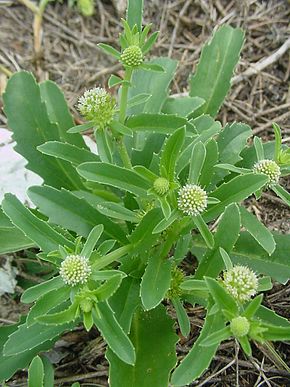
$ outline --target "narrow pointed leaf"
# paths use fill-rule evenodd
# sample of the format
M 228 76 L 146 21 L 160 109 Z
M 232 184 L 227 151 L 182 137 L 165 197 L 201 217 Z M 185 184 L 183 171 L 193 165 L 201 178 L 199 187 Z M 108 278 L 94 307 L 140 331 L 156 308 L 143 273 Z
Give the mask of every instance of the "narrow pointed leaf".
M 123 276 L 121 273 L 120 275 L 116 274 L 116 275 L 110 278 L 95 291 L 95 295 L 96 295 L 99 301 L 104 301 L 111 297 L 117 290 L 121 284 L 122 282 Z
M 102 225 L 96 225 L 91 231 L 85 243 L 81 252 L 81 256 L 83 256 L 89 259 L 94 249 L 96 244 L 100 237 L 104 229 L 104 226 Z
M 181 333 L 184 337 L 187 337 L 189 335 L 190 331 L 190 323 L 189 318 L 184 308 L 182 303 L 179 298 L 176 298 L 172 300 L 172 303 L 175 309 L 179 325 Z
M 127 209 L 127 208 L 117 203 L 108 202 L 104 202 L 104 203 L 98 205 L 97 207 L 98 211 L 104 215 L 121 220 L 127 221 L 135 223 L 139 223 L 140 222 L 140 218 L 137 213 Z
M 260 138 L 256 136 L 254 138 L 254 145 L 256 152 L 258 162 L 264 159 L 265 159 L 264 151 L 262 142 Z
M 199 178 L 206 156 L 206 149 L 203 143 L 198 141 L 192 149 L 192 153 L 190 162 L 190 166 L 188 178 L 188 183 L 194 184 L 198 184 Z
M 45 294 L 53 290 L 59 289 L 60 288 L 64 286 L 64 282 L 60 276 L 57 276 L 45 282 L 36 285 L 25 290 L 21 297 L 21 302 L 26 303 L 30 303 L 34 301 Z
M 205 280 L 208 288 L 213 298 L 218 305 L 220 310 L 225 310 L 230 313 L 234 316 L 237 316 L 239 312 L 238 306 L 232 296 L 215 280 L 213 278 L 205 277 Z
M 119 122 L 115 120 L 114 120 L 110 123 L 110 127 L 116 131 L 122 134 L 132 136 L 133 134 L 132 130 L 126 126 Z
M 184 127 L 175 131 L 166 141 L 164 147 L 162 151 L 160 162 L 160 172 L 161 176 L 167 178 L 170 182 L 174 180 L 175 174 L 175 167 L 179 154 L 184 142 L 185 136 L 185 132 L 186 132 Z
M 152 33 L 146 41 L 144 45 L 142 47 L 142 51 L 144 55 L 148 52 L 149 52 L 152 47 L 155 43 L 158 37 L 159 32 L 157 31 L 153 33 Z
M 219 345 L 222 341 L 226 340 L 232 336 L 232 334 L 229 326 L 226 327 L 213 333 L 207 337 L 203 340 L 202 341 L 200 345 L 206 347 L 214 345 Z
M 278 185 L 276 185 L 270 188 L 276 193 L 277 197 L 278 195 L 289 207 L 290 205 L 290 193 L 287 191 L 281 186 L 277 184 Z
M 116 49 L 109 45 L 103 43 L 99 43 L 98 46 L 101 49 L 106 53 L 118 59 L 120 59 L 120 54 L 121 56 L 120 52 L 116 50 Z
M 214 240 L 213 236 L 203 218 L 201 215 L 196 215 L 193 220 L 195 224 L 200 232 L 206 243 L 209 249 L 212 249 L 214 245 Z
M 175 220 L 179 218 L 180 214 L 181 213 L 177 210 L 173 210 L 175 211 L 172 211 L 168 219 L 162 219 L 154 228 L 152 232 L 153 234 L 157 234 L 160 233 L 169 227 Z
M 143 113 L 138 115 L 129 117 L 126 122 L 126 125 L 130 128 L 135 132 L 144 131 L 153 133 L 157 133 L 166 134 L 171 133 L 187 124 L 186 118 L 179 117 L 175 115 L 163 114 L 155 114 Z

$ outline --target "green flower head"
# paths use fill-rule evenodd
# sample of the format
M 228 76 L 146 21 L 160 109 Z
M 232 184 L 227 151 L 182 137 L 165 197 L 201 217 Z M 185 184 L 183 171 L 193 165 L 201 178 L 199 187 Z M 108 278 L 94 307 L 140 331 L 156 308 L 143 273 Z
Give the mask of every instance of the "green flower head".
M 258 286 L 258 279 L 256 275 L 252 270 L 245 266 L 237 265 L 231 269 L 223 273 L 223 284 L 228 292 L 238 301 L 242 303 L 250 300 L 252 296 L 256 294 Z
M 139 46 L 133 45 L 126 48 L 121 55 L 121 60 L 124 65 L 130 67 L 136 67 L 140 66 L 143 62 L 143 55 L 142 51 Z
M 254 164 L 253 171 L 254 173 L 258 173 L 266 175 L 269 179 L 269 183 L 268 184 L 269 186 L 278 183 L 280 175 L 281 175 L 280 168 L 275 161 L 266 159 L 258 161 L 255 165 Z
M 200 186 L 192 184 L 187 184 L 179 190 L 178 203 L 178 207 L 184 214 L 194 216 L 198 215 L 206 209 L 207 205 L 207 193 Z
M 247 318 L 245 317 L 240 316 L 233 319 L 230 324 L 230 328 L 233 335 L 233 336 L 237 338 L 245 336 L 249 333 L 250 329 L 250 324 Z
M 83 116 L 89 121 L 93 121 L 96 127 L 103 128 L 107 125 L 112 121 L 115 110 L 116 102 L 113 96 L 110 95 L 105 89 L 97 87 L 86 91 L 78 100 L 78 109 Z
M 162 196 L 166 194 L 169 191 L 170 185 L 169 181 L 166 178 L 160 177 L 156 179 L 153 184 L 154 191 L 159 195 Z
M 65 283 L 68 285 L 73 286 L 86 283 L 91 273 L 91 268 L 88 261 L 85 257 L 77 255 L 68 255 L 65 259 L 61 264 L 60 271 L 60 275 Z

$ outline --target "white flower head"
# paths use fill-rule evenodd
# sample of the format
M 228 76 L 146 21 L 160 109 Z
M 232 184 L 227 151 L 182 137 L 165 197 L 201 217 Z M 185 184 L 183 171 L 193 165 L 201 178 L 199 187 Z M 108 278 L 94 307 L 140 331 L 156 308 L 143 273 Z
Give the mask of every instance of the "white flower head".
M 187 184 L 179 190 L 178 195 L 179 193 L 178 200 L 178 207 L 184 214 L 194 216 L 198 215 L 206 209 L 207 205 L 207 195 L 206 191 L 201 188 L 200 186 L 192 184 Z
M 87 258 L 79 255 L 68 255 L 65 259 L 61 264 L 60 270 L 60 274 L 64 282 L 68 285 L 74 286 L 80 284 L 85 284 L 87 281 L 91 273 L 91 268 Z
M 86 91 L 83 95 L 79 98 L 77 107 L 81 114 L 89 121 L 93 121 L 96 126 L 103 128 L 112 121 L 115 109 L 116 103 L 114 97 L 110 94 L 103 88 L 96 87 Z
M 269 181 L 268 185 L 270 185 L 277 184 L 279 180 L 281 173 L 280 168 L 276 162 L 272 160 L 264 159 L 265 160 L 261 160 L 254 164 L 253 171 L 254 173 L 258 173 L 266 175 L 269 179 Z
M 236 265 L 231 269 L 223 273 L 223 283 L 227 291 L 238 301 L 242 303 L 249 301 L 256 293 L 258 288 L 258 279 L 256 275 L 252 270 L 245 266 L 240 265 Z

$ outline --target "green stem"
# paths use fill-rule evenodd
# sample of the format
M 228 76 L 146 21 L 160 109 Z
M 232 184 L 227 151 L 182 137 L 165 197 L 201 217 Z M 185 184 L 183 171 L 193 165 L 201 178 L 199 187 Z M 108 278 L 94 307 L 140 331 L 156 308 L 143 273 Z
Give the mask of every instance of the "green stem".
M 120 123 L 124 124 L 126 117 L 127 104 L 128 96 L 128 92 L 129 88 L 128 84 L 124 84 L 122 85 L 120 101 L 120 106 L 119 119 Z M 130 82 L 131 82 L 132 72 L 133 74 L 133 69 L 131 68 L 126 68 L 125 73 L 124 80 Z
M 97 260 L 97 261 L 92 267 L 92 269 L 97 270 L 99 270 L 108 265 L 112 263 L 129 252 L 132 248 L 133 247 L 129 244 L 130 245 L 123 246 L 116 250 L 104 256 Z
M 132 164 L 125 145 L 123 140 L 123 136 L 122 135 L 118 137 L 116 142 L 117 144 L 118 150 L 121 157 L 123 163 L 126 168 L 131 169 L 132 169 Z

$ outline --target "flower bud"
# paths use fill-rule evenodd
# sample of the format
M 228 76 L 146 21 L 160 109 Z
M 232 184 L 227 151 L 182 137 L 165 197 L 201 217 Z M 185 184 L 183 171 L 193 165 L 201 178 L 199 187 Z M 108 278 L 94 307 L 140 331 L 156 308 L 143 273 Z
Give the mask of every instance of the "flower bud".
M 233 336 L 237 338 L 245 336 L 249 333 L 250 328 L 250 324 L 247 318 L 245 317 L 240 316 L 233 319 L 230 324 L 230 328 L 233 335 Z
M 123 64 L 129 67 L 137 67 L 143 63 L 143 55 L 142 51 L 139 46 L 133 45 L 126 48 L 121 55 L 121 60 Z
M 184 274 L 182 270 L 176 267 L 175 267 L 172 272 L 171 275 L 171 281 L 170 288 L 167 293 L 167 298 L 169 299 L 173 299 L 180 296 L 182 294 L 182 290 L 180 288 L 181 283 L 184 281 Z
M 256 294 L 258 286 L 258 280 L 256 274 L 252 270 L 245 266 L 237 265 L 231 269 L 223 273 L 223 284 L 228 292 L 239 302 L 243 303 L 250 300 L 252 296 Z
M 92 310 L 93 306 L 93 301 L 89 298 L 88 297 L 83 299 L 80 302 L 80 307 L 83 312 L 88 313 Z
M 112 121 L 116 104 L 114 97 L 109 94 L 105 89 L 97 87 L 86 91 L 78 100 L 78 109 L 83 116 L 89 121 L 93 121 L 97 128 L 98 127 L 103 128 L 107 125 Z
M 198 215 L 206 209 L 207 205 L 207 193 L 200 186 L 192 184 L 187 184 L 179 190 L 178 207 L 184 214 L 194 216 Z
M 74 286 L 80 284 L 85 284 L 87 281 L 91 273 L 91 268 L 88 261 L 85 257 L 77 255 L 68 255 L 65 259 L 61 264 L 60 275 L 65 283 L 68 285 Z
M 255 173 L 260 173 L 265 175 L 269 177 L 269 181 L 268 186 L 278 183 L 280 175 L 281 175 L 280 168 L 275 161 L 266 159 L 265 160 L 261 160 L 254 164 L 253 171 Z
M 169 190 L 170 186 L 169 182 L 166 178 L 160 177 L 156 179 L 153 184 L 153 187 L 156 193 L 161 196 L 165 195 Z

